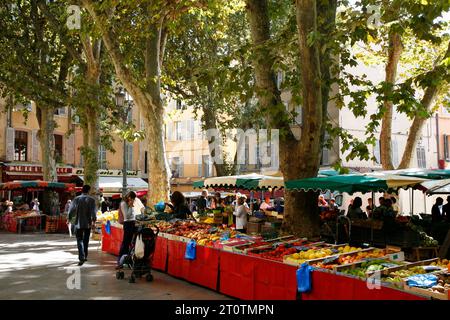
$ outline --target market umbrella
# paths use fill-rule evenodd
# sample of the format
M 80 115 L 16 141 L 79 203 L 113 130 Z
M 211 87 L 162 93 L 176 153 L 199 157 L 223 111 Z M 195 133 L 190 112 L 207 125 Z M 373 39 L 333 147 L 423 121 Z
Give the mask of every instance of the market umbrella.
M 382 192 L 396 190 L 399 188 L 406 188 L 414 186 L 425 180 L 422 179 L 408 179 L 398 178 L 394 176 L 382 178 L 373 176 L 358 174 L 347 174 L 349 175 L 344 175 L 325 177 L 308 178 L 304 179 L 286 181 L 285 184 L 286 189 L 291 190 L 310 191 L 337 191 L 352 194 L 356 192 Z
M 203 181 L 194 182 L 194 187 L 228 187 L 246 189 L 251 190 L 256 189 L 280 188 L 284 187 L 284 181 L 282 177 L 267 176 L 254 173 L 251 174 L 243 175 L 225 176 L 208 178 Z
M 426 181 L 422 183 L 422 186 L 426 189 L 426 193 L 431 195 L 434 194 L 450 194 L 450 179 L 444 179 L 442 180 L 436 180 Z
M 412 169 L 396 170 L 386 171 L 392 174 L 404 176 L 415 177 L 427 179 L 449 179 L 450 177 L 450 170 L 438 169 L 433 170 L 431 169 L 426 169 L 410 168 Z
M 196 181 L 192 184 L 194 188 L 217 187 L 235 187 L 243 189 L 252 190 L 275 188 L 284 188 L 284 180 L 282 176 L 276 175 L 264 175 L 253 173 L 252 174 L 242 175 L 225 176 L 208 178 L 204 180 Z M 319 171 L 318 176 L 321 177 L 336 176 L 340 174 L 339 172 L 333 169 L 324 169 Z
M 3 183 L 0 183 L 0 189 L 8 189 L 8 190 L 24 188 L 45 188 L 62 189 L 66 189 L 73 188 L 76 186 L 73 184 L 68 183 L 54 182 L 43 181 L 37 180 L 39 181 L 15 181 Z

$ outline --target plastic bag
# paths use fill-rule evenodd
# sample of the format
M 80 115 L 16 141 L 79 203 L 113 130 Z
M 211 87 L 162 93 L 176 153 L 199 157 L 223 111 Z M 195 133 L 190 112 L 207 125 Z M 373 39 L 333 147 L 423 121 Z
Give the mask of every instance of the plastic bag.
M 418 274 L 420 275 L 415 275 L 407 278 L 406 281 L 408 286 L 413 287 L 430 288 L 438 284 L 438 278 L 436 275 L 430 274 Z
M 297 284 L 298 292 L 307 292 L 311 291 L 312 287 L 312 271 L 315 269 L 306 263 L 303 263 L 297 271 Z
M 105 229 L 106 232 L 109 236 L 111 233 L 111 224 L 109 220 L 106 222 Z
M 185 259 L 191 260 L 195 260 L 196 258 L 196 241 L 194 240 L 190 240 L 187 245 L 186 248 L 185 255 Z
M 136 240 L 134 256 L 135 254 L 136 258 L 141 259 L 144 257 L 144 250 L 145 250 L 143 241 L 141 235 L 138 235 Z

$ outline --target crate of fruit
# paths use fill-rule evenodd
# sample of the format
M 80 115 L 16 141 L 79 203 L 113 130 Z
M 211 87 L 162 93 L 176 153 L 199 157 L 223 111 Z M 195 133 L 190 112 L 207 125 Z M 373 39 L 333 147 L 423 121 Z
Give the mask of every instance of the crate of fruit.
M 437 283 L 429 288 L 424 288 L 409 286 L 407 282 L 405 283 L 404 290 L 409 292 L 422 295 L 428 297 L 432 299 L 443 300 L 450 300 L 450 273 L 447 269 L 446 271 L 442 271 L 435 274 L 437 277 Z
M 403 266 L 406 262 L 399 262 L 393 261 L 383 258 L 375 258 L 373 259 L 368 259 L 361 261 L 345 265 L 336 266 L 335 269 L 336 273 L 342 274 L 364 279 L 371 276 L 375 273 L 380 273 L 380 277 L 382 272 Z

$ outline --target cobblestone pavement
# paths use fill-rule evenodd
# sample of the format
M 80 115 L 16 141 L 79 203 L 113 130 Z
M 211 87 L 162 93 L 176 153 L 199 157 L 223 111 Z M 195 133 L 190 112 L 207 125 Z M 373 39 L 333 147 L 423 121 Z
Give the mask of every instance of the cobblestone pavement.
M 32 233 L 19 235 L 0 231 L 0 299 L 59 299 L 139 299 L 162 300 L 221 300 L 230 298 L 213 291 L 172 277 L 164 273 L 153 271 L 154 281 L 149 283 L 142 279 L 137 279 L 136 283 L 131 284 L 126 280 L 116 280 L 114 269 L 116 258 L 109 254 L 102 252 L 99 241 L 90 241 L 88 261 L 81 267 L 77 266 L 78 256 L 75 238 L 71 238 L 67 235 L 57 234 Z M 78 283 L 81 289 L 76 288 Z M 126 277 L 131 273 L 126 272 Z

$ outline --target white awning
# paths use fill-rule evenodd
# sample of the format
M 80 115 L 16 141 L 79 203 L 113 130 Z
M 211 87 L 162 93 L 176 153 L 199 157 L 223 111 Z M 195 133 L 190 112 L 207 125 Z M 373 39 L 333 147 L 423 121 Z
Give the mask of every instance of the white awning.
M 104 193 L 120 193 L 123 187 L 122 183 L 124 178 L 120 177 L 109 177 L 99 176 L 99 188 L 103 190 Z M 139 178 L 127 178 L 127 189 L 135 191 L 149 188 L 148 185 L 143 179 Z M 84 182 L 84 176 L 79 176 L 83 180 Z

